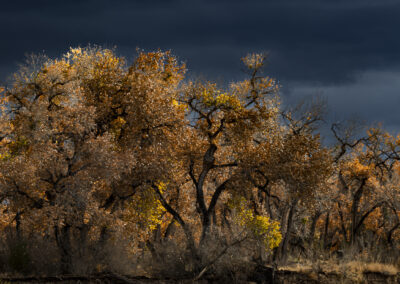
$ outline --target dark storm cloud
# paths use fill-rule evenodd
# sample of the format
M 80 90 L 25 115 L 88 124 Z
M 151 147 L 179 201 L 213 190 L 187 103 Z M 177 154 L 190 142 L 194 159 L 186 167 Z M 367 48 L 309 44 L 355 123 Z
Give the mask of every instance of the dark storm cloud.
M 0 48 L 2 65 L 9 64 L 18 59 L 26 52 L 36 52 L 44 50 L 52 55 L 58 54 L 72 45 L 85 45 L 89 43 L 116 45 L 132 51 L 137 46 L 144 48 L 160 48 L 172 49 L 179 56 L 193 64 L 195 71 L 205 73 L 214 70 L 218 73 L 230 74 L 236 71 L 229 68 L 240 66 L 235 61 L 246 52 L 254 50 L 270 50 L 272 69 L 281 77 L 291 80 L 335 81 L 347 79 L 354 71 L 369 68 L 380 68 L 398 65 L 400 59 L 398 55 L 400 40 L 395 34 L 400 21 L 397 16 L 400 11 L 400 3 L 388 1 L 374 1 L 379 3 L 364 1 L 178 1 L 42 1 L 9 1 L 1 7 L 1 24 L 0 31 L 4 41 Z
M 251 51 L 270 51 L 268 73 L 278 78 L 284 87 L 283 92 L 290 100 L 308 90 L 311 94 L 319 88 L 347 86 L 352 90 L 353 98 L 361 98 L 363 92 L 358 87 L 360 73 L 371 71 L 397 73 L 400 69 L 400 38 L 396 35 L 400 24 L 400 1 L 382 0 L 378 1 L 360 0 L 349 1 L 341 0 L 271 0 L 245 0 L 171 0 L 125 1 L 121 0 L 51 1 L 47 0 L 27 1 L 14 0 L 0 3 L 0 81 L 4 80 L 6 74 L 14 70 L 17 62 L 21 62 L 25 53 L 45 51 L 49 56 L 59 56 L 71 46 L 94 44 L 117 46 L 120 53 L 129 57 L 133 55 L 136 47 L 147 49 L 171 49 L 180 59 L 187 61 L 190 72 L 196 74 L 207 74 L 211 78 L 231 80 L 241 76 L 239 58 Z M 398 83 L 385 85 L 387 93 L 380 96 L 389 101 L 394 98 Z M 342 97 L 329 94 L 331 102 L 338 105 Z M 392 119 L 382 113 L 376 118 Z M 365 108 L 359 107 L 358 112 L 366 112 Z

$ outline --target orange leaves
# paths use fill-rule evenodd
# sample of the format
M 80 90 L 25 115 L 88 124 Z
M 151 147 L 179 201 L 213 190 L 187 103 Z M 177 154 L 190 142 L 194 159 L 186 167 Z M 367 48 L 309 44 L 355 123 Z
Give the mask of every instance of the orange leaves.
M 362 164 L 358 158 L 354 158 L 344 164 L 344 174 L 350 178 L 358 178 L 360 179 L 365 178 L 369 178 L 373 172 L 375 168 L 373 164 L 367 165 Z
M 147 52 L 149 53 L 140 52 L 138 57 L 135 61 L 134 65 L 134 69 L 149 78 L 157 79 L 162 83 L 166 85 L 170 85 L 176 87 L 179 82 L 183 79 L 186 68 L 184 64 L 180 65 L 175 57 L 173 57 L 169 51 L 165 52 L 158 51 L 156 52 Z
M 266 60 L 266 55 L 264 54 L 260 54 L 252 53 L 242 58 L 242 62 L 244 63 L 247 68 L 252 69 L 260 69 L 264 64 L 265 58 Z
M 350 149 L 335 163 L 332 149 L 323 146 L 314 123 L 321 119 L 321 107 L 315 107 L 310 110 L 281 114 L 277 80 L 259 75 L 265 60 L 265 55 L 251 54 L 242 59 L 250 73 L 250 79 L 233 83 L 226 90 L 214 83 L 184 81 L 185 67 L 169 52 L 139 52 L 135 62 L 128 67 L 125 59 L 117 56 L 112 49 L 90 48 L 73 48 L 60 60 L 48 60 L 33 72 L 23 71 L 11 89 L 0 88 L 2 110 L 0 125 L 5 137 L 0 144 L 0 193 L 7 198 L 8 204 L 2 204 L 12 214 L 24 209 L 26 229 L 42 231 L 55 225 L 60 226 L 67 224 L 76 231 L 85 226 L 97 232 L 108 226 L 136 240 L 146 241 L 157 227 L 163 233 L 173 217 L 180 226 L 177 230 L 196 240 L 203 238 L 203 228 L 222 224 L 231 218 L 227 201 L 235 194 L 240 194 L 251 207 L 239 208 L 238 216 L 256 237 L 270 236 L 267 246 L 276 247 L 281 240 L 278 225 L 273 219 L 286 220 L 285 211 L 292 203 L 296 227 L 306 230 L 311 214 L 318 213 L 315 222 L 317 229 L 334 231 L 335 238 L 346 241 L 352 222 L 351 214 L 356 215 L 355 220 L 372 209 L 363 229 L 374 230 L 388 213 L 379 207 L 398 197 L 399 159 L 400 136 L 395 138 L 377 128 L 371 128 L 366 138 Z M 226 239 L 233 238 L 227 225 L 221 229 Z M 358 189 L 357 206 L 352 206 Z M 321 215 L 330 223 L 325 228 Z

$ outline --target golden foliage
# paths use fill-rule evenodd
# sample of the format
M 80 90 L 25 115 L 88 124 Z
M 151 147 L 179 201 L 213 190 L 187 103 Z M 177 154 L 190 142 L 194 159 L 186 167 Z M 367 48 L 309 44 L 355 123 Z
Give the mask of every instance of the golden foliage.
M 228 210 L 236 211 L 235 222 L 255 239 L 260 240 L 268 251 L 282 246 L 282 239 L 311 229 L 309 220 L 315 220 L 315 237 L 334 239 L 336 247 L 365 231 L 373 232 L 380 239 L 396 240 L 400 238 L 396 225 L 400 217 L 398 200 L 400 136 L 394 137 L 377 127 L 369 129 L 367 135 L 356 143 L 338 138 L 339 146 L 330 148 L 323 145 L 315 124 L 321 119 L 318 107 L 299 114 L 281 111 L 277 80 L 260 74 L 266 55 L 252 54 L 242 58 L 250 77 L 224 88 L 212 82 L 193 82 L 184 78 L 186 67 L 169 52 L 146 52 L 138 50 L 137 59 L 131 64 L 111 50 L 98 47 L 72 48 L 61 58 L 54 60 L 47 59 L 39 66 L 24 66 L 15 76 L 14 84 L 8 89 L 1 87 L 0 195 L 4 212 L 1 227 L 10 222 L 15 225 L 17 215 L 23 231 L 41 233 L 59 241 L 59 234 L 67 229 L 76 235 L 88 228 L 88 238 L 95 239 L 110 232 L 128 236 L 137 244 L 168 236 L 184 238 L 193 254 L 219 226 L 223 238 L 231 240 L 235 235 L 229 229 Z M 294 227 L 286 216 L 289 207 L 292 211 Z M 336 159 L 336 151 L 344 150 Z

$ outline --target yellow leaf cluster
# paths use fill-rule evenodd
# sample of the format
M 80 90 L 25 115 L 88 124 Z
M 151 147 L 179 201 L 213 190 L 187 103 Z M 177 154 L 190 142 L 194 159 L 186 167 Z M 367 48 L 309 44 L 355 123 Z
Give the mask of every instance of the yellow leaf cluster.
M 126 221 L 131 222 L 138 224 L 145 231 L 147 230 L 151 232 L 159 225 L 162 223 L 162 217 L 165 211 L 165 210 L 161 203 L 155 194 L 152 188 L 147 189 L 142 191 L 136 195 L 134 197 L 129 203 L 128 212 L 125 216 Z M 159 184 L 160 191 L 163 186 L 163 184 Z
M 239 225 L 244 227 L 248 229 L 251 233 L 254 238 L 264 241 L 263 242 L 266 250 L 271 250 L 279 246 L 282 240 L 282 236 L 280 230 L 280 226 L 279 222 L 270 220 L 270 218 L 265 216 L 255 215 L 247 206 L 247 200 L 243 197 L 238 197 L 236 196 L 231 199 L 228 206 L 236 212 L 235 220 Z
M 208 107 L 219 107 L 219 108 L 223 107 L 230 108 L 236 110 L 238 110 L 243 107 L 239 99 L 234 95 L 225 93 L 221 93 L 221 91 L 217 90 L 213 93 L 213 90 L 208 90 L 204 89 L 202 93 L 201 99 L 204 104 Z

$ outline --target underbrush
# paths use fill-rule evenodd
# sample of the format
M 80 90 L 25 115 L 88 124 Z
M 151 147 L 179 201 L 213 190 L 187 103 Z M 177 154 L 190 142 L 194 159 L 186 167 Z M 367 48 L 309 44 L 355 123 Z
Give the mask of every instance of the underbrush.
M 197 248 L 197 255 L 193 256 L 193 252 L 188 248 L 184 239 L 167 238 L 163 240 L 154 241 L 141 244 L 140 248 L 133 250 L 129 240 L 121 238 L 111 238 L 105 242 L 89 241 L 84 245 L 80 243 L 73 243 L 70 253 L 71 259 L 71 274 L 88 276 L 104 273 L 112 273 L 129 277 L 140 276 L 152 279 L 197 280 L 206 280 L 224 282 L 242 283 L 254 278 L 260 267 L 266 267 L 270 272 L 264 271 L 260 277 L 271 278 L 268 273 L 272 272 L 276 274 L 289 272 L 299 275 L 306 276 L 311 279 L 319 279 L 320 275 L 333 275 L 339 279 L 357 282 L 365 281 L 366 274 L 378 274 L 387 277 L 396 277 L 400 272 L 400 262 L 395 250 L 391 251 L 376 247 L 376 251 L 350 247 L 330 252 L 317 247 L 307 248 L 306 252 L 300 252 L 291 246 L 287 262 L 280 265 L 275 264 L 273 260 L 273 252 L 265 249 L 260 242 L 250 239 L 246 239 L 233 245 L 220 235 L 216 234 Z M 60 256 L 60 251 L 55 241 L 40 235 L 33 235 L 22 237 L 12 233 L 7 233 L 0 237 L 0 268 L 4 275 L 12 276 L 33 275 L 38 277 L 42 276 L 61 275 Z

